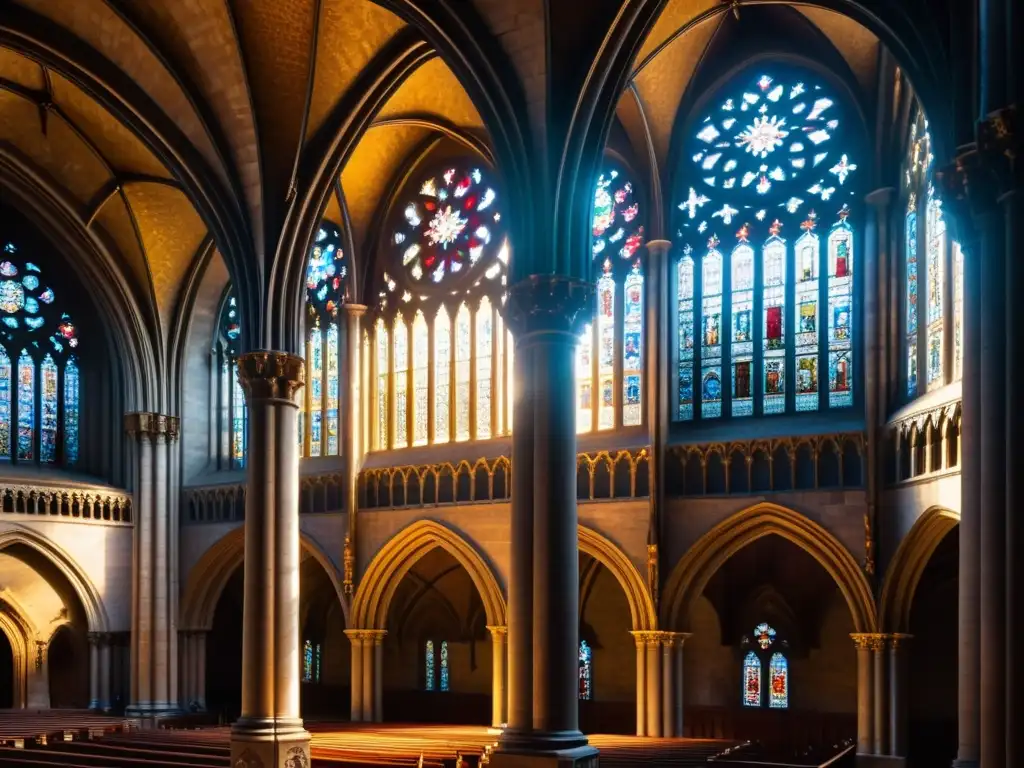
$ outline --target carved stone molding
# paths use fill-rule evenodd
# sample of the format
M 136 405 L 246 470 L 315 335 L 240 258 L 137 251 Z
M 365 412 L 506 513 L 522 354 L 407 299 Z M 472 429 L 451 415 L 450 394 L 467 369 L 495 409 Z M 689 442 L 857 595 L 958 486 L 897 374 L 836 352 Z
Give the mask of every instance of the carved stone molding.
M 504 625 L 488 625 L 487 628 L 489 630 L 493 637 L 506 636 L 508 632 L 508 627 Z
M 349 637 L 352 641 L 358 640 L 368 644 L 381 645 L 384 638 L 387 634 L 387 630 L 371 629 L 350 629 L 344 631 L 345 635 Z
M 299 407 L 295 401 L 295 394 L 305 385 L 305 361 L 300 357 L 289 353 L 274 351 L 256 351 L 240 355 L 237 361 L 239 381 L 249 403 L 255 400 L 273 400 L 284 401 Z
M 507 316 L 509 325 L 516 340 L 532 334 L 547 332 L 562 333 L 577 336 L 590 315 L 588 311 L 593 295 L 593 286 L 589 283 L 578 279 L 555 275 L 533 275 L 514 285 L 509 289 Z
M 350 536 L 346 534 L 344 545 L 344 552 L 343 556 L 344 570 L 343 589 L 344 593 L 347 597 L 351 597 L 354 592 L 354 580 L 355 558 L 351 541 Z
M 127 434 L 132 437 L 141 436 L 157 437 L 162 436 L 171 441 L 177 440 L 180 434 L 180 421 L 178 417 L 151 412 L 131 412 L 124 415 L 124 427 Z
M 343 310 L 348 316 L 360 317 L 365 314 L 368 308 L 366 305 L 351 303 L 345 303 L 341 305 Z
M 887 640 L 892 636 L 881 633 L 853 633 L 849 636 L 852 638 L 857 649 L 862 650 L 880 651 L 885 649 Z

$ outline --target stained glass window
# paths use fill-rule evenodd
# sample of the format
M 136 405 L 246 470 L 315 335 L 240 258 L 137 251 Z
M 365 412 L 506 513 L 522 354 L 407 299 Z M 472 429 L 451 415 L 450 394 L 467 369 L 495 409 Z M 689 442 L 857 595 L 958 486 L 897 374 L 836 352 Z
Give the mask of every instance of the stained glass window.
M 17 261 L 18 248 L 9 242 L 0 256 L 0 458 L 30 462 L 75 464 L 78 459 L 79 370 L 72 353 L 78 346 L 77 326 L 55 301 L 57 294 L 43 279 L 42 269 L 34 263 Z M 60 416 L 62 406 L 65 411 L 63 421 Z
M 313 645 L 308 639 L 304 642 L 303 651 L 303 683 L 313 682 L 314 652 Z
M 435 321 L 435 437 L 435 443 L 444 443 L 450 441 L 450 396 L 451 392 L 450 379 L 452 370 L 451 359 L 452 348 L 451 343 L 451 323 L 447 310 L 442 306 L 438 311 Z
M 232 464 L 236 468 L 244 467 L 246 458 L 247 430 L 247 408 L 244 393 L 239 379 L 237 362 L 231 361 L 230 365 L 231 399 Z
M 435 690 L 435 663 L 434 644 L 432 640 L 427 640 L 425 644 L 425 690 L 430 691 Z
M 334 456 L 339 454 L 339 405 L 340 375 L 339 342 L 339 329 L 337 324 L 332 323 L 327 326 L 326 335 L 327 362 L 325 374 L 326 382 L 325 415 L 326 443 L 324 455 Z
M 964 273 L 963 253 L 959 243 L 953 242 L 952 246 L 953 258 L 954 280 L 953 310 L 954 314 L 954 379 L 959 381 L 962 377 L 963 351 L 963 307 Z
M 769 667 L 769 678 L 770 682 L 769 695 L 769 707 L 775 709 L 786 709 L 788 705 L 788 663 L 786 657 L 780 652 L 774 652 L 771 657 Z
M 488 169 L 466 163 L 456 163 L 414 178 L 389 216 L 389 269 L 381 273 L 375 314 L 389 323 L 399 314 L 413 318 L 410 336 L 405 339 L 409 368 L 389 370 L 378 367 L 378 374 L 393 378 L 388 385 L 397 399 L 411 386 L 410 418 L 412 432 L 407 441 L 397 439 L 393 448 L 490 438 L 508 431 L 508 422 L 502 408 L 512 406 L 506 385 L 511 351 L 498 336 L 500 310 L 505 301 L 509 250 L 499 198 Z M 392 415 L 381 411 L 379 431 L 388 429 L 387 418 L 399 420 L 398 405 Z M 412 382 L 403 385 L 396 380 L 411 371 Z M 400 339 L 396 334 L 391 340 L 397 360 Z M 398 437 L 402 429 L 398 424 L 390 427 Z M 389 448 L 384 441 L 374 447 Z
M 409 405 L 407 396 L 409 363 L 408 336 L 408 327 L 400 312 L 395 319 L 393 333 L 395 410 L 394 415 L 394 448 L 401 448 L 408 446 L 408 409 Z
M 696 129 L 688 147 L 678 231 L 682 249 L 677 269 L 678 419 L 763 415 L 852 406 L 854 401 L 853 360 L 855 294 L 853 204 L 857 201 L 855 138 L 847 128 L 838 100 L 810 73 L 780 68 L 780 72 L 739 79 L 721 95 Z M 828 210 L 828 235 L 818 235 L 816 206 Z M 818 378 L 828 364 L 828 400 L 823 402 Z M 697 253 L 700 257 L 699 289 L 693 285 Z M 699 371 L 700 385 L 694 393 L 694 371 Z M 699 316 L 700 344 L 693 344 Z M 721 379 L 728 372 L 730 383 L 726 390 Z
M 746 654 L 743 664 L 743 677 L 742 700 L 744 707 L 761 707 L 761 662 L 755 652 L 751 651 Z
M 247 407 L 244 394 L 238 377 L 237 360 L 240 349 L 241 333 L 239 310 L 235 296 L 229 292 L 222 304 L 217 345 L 214 353 L 221 378 L 218 390 L 218 409 L 223 433 L 227 439 L 226 449 L 218 452 L 227 459 L 227 467 L 234 469 L 245 467 L 247 435 Z
M 440 662 L 439 667 L 440 671 L 439 690 L 447 692 L 450 688 L 449 666 L 448 645 L 447 641 L 442 641 L 440 645 Z
M 376 351 L 377 399 L 377 448 L 386 449 L 390 448 L 389 427 L 390 422 L 389 399 L 389 387 L 390 373 L 389 352 L 390 346 L 388 332 L 382 319 L 378 319 L 375 330 Z
M 476 336 L 474 348 L 476 371 L 476 439 L 486 439 L 491 437 L 492 430 L 491 419 L 492 401 L 491 394 L 492 390 L 493 312 L 489 299 L 484 296 L 476 312 Z
M 762 623 L 756 626 L 753 633 L 754 640 L 763 651 L 769 649 L 774 642 L 777 634 L 777 631 L 767 623 Z
M 324 334 L 317 322 L 310 331 L 307 349 L 309 374 L 307 381 L 308 402 L 310 425 L 310 439 L 309 456 L 321 456 L 323 422 L 322 416 L 324 353 Z
M 413 445 L 426 445 L 428 440 L 429 397 L 429 362 L 430 352 L 428 328 L 422 311 L 417 311 L 413 319 L 412 338 L 413 370 L 413 416 L 414 422 Z
M 595 188 L 592 223 L 592 254 L 598 271 L 596 316 L 593 325 L 588 324 L 581 335 L 576 368 L 577 412 L 577 432 L 587 432 L 594 428 L 596 411 L 596 427 L 602 430 L 643 424 L 644 277 L 640 250 L 645 241 L 638 194 L 627 174 L 613 167 L 600 175 Z M 621 344 L 622 368 L 616 371 L 617 344 Z
M 678 382 L 679 420 L 693 420 L 694 411 L 693 372 L 695 328 L 694 299 L 694 263 L 691 246 L 687 244 L 677 268 L 678 324 Z
M 905 218 L 906 298 L 906 328 L 907 394 L 911 397 L 916 396 L 918 387 L 917 373 L 918 297 L 917 252 L 917 216 L 915 195 L 911 193 L 908 211 Z
M 926 208 L 927 278 L 927 385 L 930 389 L 943 383 L 943 314 L 945 279 L 946 229 L 941 210 L 941 202 L 934 194 L 934 190 L 929 188 Z
M 591 700 L 593 696 L 592 677 L 592 649 L 585 640 L 581 640 L 579 646 L 579 674 L 578 672 L 579 685 L 578 698 L 581 700 Z

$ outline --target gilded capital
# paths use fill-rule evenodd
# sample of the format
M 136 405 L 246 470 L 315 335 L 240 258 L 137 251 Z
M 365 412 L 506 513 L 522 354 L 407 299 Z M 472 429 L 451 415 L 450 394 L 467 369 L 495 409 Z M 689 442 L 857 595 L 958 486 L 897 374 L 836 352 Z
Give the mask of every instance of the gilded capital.
M 305 383 L 305 361 L 301 357 L 284 352 L 272 351 L 257 351 L 241 354 L 237 360 L 239 380 L 248 402 L 256 400 L 274 400 L 283 401 L 296 406 L 295 395 Z
M 593 286 L 589 283 L 578 279 L 555 275 L 533 275 L 510 287 L 508 297 L 508 324 L 516 338 L 536 333 L 551 332 L 568 334 L 575 337 L 590 316 Z
M 849 636 L 853 639 L 855 645 L 858 650 L 866 650 L 879 651 L 885 648 L 888 635 L 880 633 L 853 633 Z
M 508 631 L 508 627 L 504 625 L 487 625 L 487 628 L 491 633 L 494 638 L 502 637 L 506 636 Z

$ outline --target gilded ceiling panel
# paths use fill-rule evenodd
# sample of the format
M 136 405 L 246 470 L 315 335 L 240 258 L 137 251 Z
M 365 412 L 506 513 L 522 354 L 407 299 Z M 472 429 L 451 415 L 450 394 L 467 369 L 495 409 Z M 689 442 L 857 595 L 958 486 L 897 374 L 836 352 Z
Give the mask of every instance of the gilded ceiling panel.
M 331 109 L 345 93 L 376 52 L 404 26 L 401 20 L 375 3 L 364 0 L 323 0 L 320 14 L 313 91 L 307 126 L 307 137 L 320 128 Z
M 48 122 L 46 135 L 42 134 L 39 110 L 35 104 L 8 91 L 0 91 L 0 152 L 8 145 L 51 178 L 58 187 L 62 187 L 80 204 L 85 205 L 111 177 L 102 162 L 61 119 L 51 115 Z
M 660 167 L 668 160 L 673 129 L 679 105 L 705 50 L 720 22 L 721 16 L 697 25 L 671 42 L 636 76 L 635 82 L 650 128 L 654 150 Z
M 120 195 L 114 195 L 100 210 L 93 222 L 92 227 L 104 231 L 123 258 L 125 266 L 125 275 L 133 279 L 135 288 L 144 305 L 150 305 L 152 290 L 144 253 L 128 209 Z
M 162 178 L 170 178 L 170 173 L 133 133 L 101 106 L 72 84 L 56 73 L 50 73 L 55 103 L 59 105 L 70 121 L 77 128 L 93 143 L 115 172 L 130 172 L 150 175 Z
M 253 2 L 249 0 L 232 0 L 231 6 L 238 31 L 255 111 L 261 151 L 265 200 L 275 196 L 284 199 L 294 163 L 303 138 L 302 129 L 312 57 L 317 5 L 315 0 L 291 0 L 287 2 Z
M 411 150 L 429 134 L 427 129 L 410 126 L 383 126 L 369 129 L 361 140 L 342 171 L 341 178 L 348 206 L 353 229 L 353 239 L 361 260 L 366 261 L 366 256 L 362 252 L 372 218 L 376 209 L 388 192 L 387 187 L 400 166 L 406 161 Z
M 212 144 L 196 113 L 179 85 L 144 41 L 101 0 L 74 0 L 70 2 L 54 2 L 50 0 L 18 0 L 19 3 L 52 20 L 91 45 L 121 68 L 147 95 L 157 103 L 217 171 L 223 173 Z
M 440 57 L 434 57 L 421 66 L 408 78 L 380 111 L 378 119 L 413 114 L 430 114 L 438 116 L 464 128 L 483 128 L 483 122 L 472 101 L 454 74 Z
M 865 92 L 872 93 L 876 88 L 876 82 L 879 41 L 875 35 L 856 21 L 842 14 L 829 10 L 807 6 L 796 6 L 800 11 L 826 35 L 841 54 L 854 73 Z
M 643 45 L 633 65 L 638 65 L 649 55 L 677 31 L 702 13 L 713 7 L 720 4 L 719 0 L 669 0 L 654 25 Z
M 42 68 L 35 62 L 28 58 L 8 49 L 0 48 L 0 78 L 6 79 L 31 90 L 40 91 L 44 90 L 45 84 Z
M 139 183 L 126 186 L 124 190 L 140 233 L 153 285 L 153 290 L 161 323 L 166 331 L 171 324 L 181 284 L 206 233 L 206 227 L 185 195 L 176 189 L 153 183 Z

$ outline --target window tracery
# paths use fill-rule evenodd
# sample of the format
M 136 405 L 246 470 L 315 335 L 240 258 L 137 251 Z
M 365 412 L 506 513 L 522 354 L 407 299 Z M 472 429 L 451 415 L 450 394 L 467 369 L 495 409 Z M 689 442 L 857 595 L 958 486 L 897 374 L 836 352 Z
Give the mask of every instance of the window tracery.
M 424 688 L 428 691 L 450 691 L 450 686 L 449 654 L 447 641 L 441 641 L 437 644 L 432 640 L 426 640 L 424 647 L 424 667 L 425 677 Z M 435 648 L 437 648 L 437 654 L 435 657 Z
M 788 660 L 783 650 L 787 644 L 778 637 L 777 630 L 765 621 L 755 627 L 751 634 L 743 639 L 743 647 L 747 649 L 742 661 L 742 685 L 741 700 L 744 707 L 759 708 L 766 705 L 772 709 L 787 709 L 789 705 L 789 673 Z M 765 675 L 767 671 L 767 697 L 765 693 Z
M 640 426 L 643 417 L 644 305 L 644 274 L 641 248 L 646 243 L 638 192 L 625 172 L 615 168 L 610 168 L 599 176 L 595 189 L 592 223 L 592 255 L 599 272 L 596 284 L 596 314 L 594 322 L 586 324 L 579 338 L 576 360 L 577 433 L 613 429 L 619 426 Z
M 43 271 L 34 263 L 22 260 L 16 246 L 8 242 L 0 256 L 0 458 L 25 463 L 75 465 L 79 456 L 80 377 L 77 357 L 78 329 L 68 314 L 60 309 L 55 291 L 43 281 Z
M 592 650 L 589 644 L 584 640 L 580 640 L 579 645 L 578 682 L 578 696 L 579 700 L 592 700 L 593 696 L 592 663 Z
M 678 419 L 682 421 L 813 411 L 854 405 L 855 228 L 856 172 L 858 167 L 840 105 L 813 76 L 793 71 L 759 77 L 721 95 L 690 139 L 684 201 L 678 204 L 682 252 L 676 268 Z M 816 208 L 830 212 L 822 232 Z
M 485 439 L 509 433 L 510 420 L 511 340 L 500 315 L 506 286 L 509 252 L 497 192 L 484 167 L 456 162 L 419 178 L 412 194 L 395 209 L 389 245 L 390 263 L 382 275 L 371 344 L 377 352 L 369 361 L 376 386 L 370 394 L 370 444 L 377 450 Z

